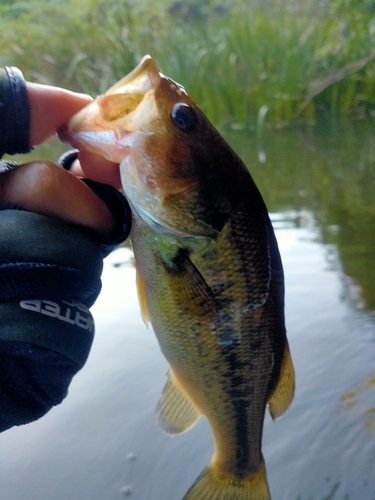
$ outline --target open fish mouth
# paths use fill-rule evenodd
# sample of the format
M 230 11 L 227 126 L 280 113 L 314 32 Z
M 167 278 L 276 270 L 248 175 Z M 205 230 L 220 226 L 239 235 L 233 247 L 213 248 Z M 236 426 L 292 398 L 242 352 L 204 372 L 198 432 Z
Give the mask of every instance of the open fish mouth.
M 144 94 L 151 89 L 156 87 L 159 83 L 161 74 L 160 70 L 158 69 L 150 55 L 146 55 L 142 59 L 136 68 L 135 68 L 127 75 L 109 89 L 106 93 L 117 94 Z
M 128 150 L 134 143 L 134 132 L 150 135 L 149 126 L 151 120 L 157 116 L 157 110 L 155 102 L 155 90 L 159 85 L 163 76 L 149 55 L 148 55 L 143 58 L 138 66 L 126 76 L 109 89 L 105 94 L 99 96 L 91 103 L 76 114 L 65 127 L 59 131 L 60 139 L 79 149 L 98 154 L 113 162 L 120 162 L 128 155 Z

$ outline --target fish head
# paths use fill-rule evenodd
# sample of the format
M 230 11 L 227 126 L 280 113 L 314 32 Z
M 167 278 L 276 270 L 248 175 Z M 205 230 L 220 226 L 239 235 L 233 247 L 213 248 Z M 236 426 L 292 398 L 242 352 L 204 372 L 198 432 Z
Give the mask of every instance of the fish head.
M 155 107 L 154 90 L 160 82 L 159 72 L 149 56 L 145 56 L 140 63 L 134 70 L 108 90 L 105 94 L 97 96 L 95 100 L 77 113 L 63 129 L 59 131 L 60 138 L 74 147 L 100 155 L 113 162 L 120 163 L 130 152 L 130 147 L 134 146 L 136 135 L 149 135 L 152 128 L 151 124 L 157 119 L 157 111 Z
M 213 236 L 221 229 L 228 214 L 228 201 L 219 192 L 223 185 L 223 179 L 215 184 L 225 153 L 229 148 L 182 86 L 166 76 L 159 70 L 150 56 L 145 56 L 137 67 L 129 74 L 75 115 L 64 130 L 60 132 L 60 138 L 81 150 L 98 154 L 113 162 L 119 163 L 123 189 L 133 209 L 146 223 L 159 231 L 186 235 Z

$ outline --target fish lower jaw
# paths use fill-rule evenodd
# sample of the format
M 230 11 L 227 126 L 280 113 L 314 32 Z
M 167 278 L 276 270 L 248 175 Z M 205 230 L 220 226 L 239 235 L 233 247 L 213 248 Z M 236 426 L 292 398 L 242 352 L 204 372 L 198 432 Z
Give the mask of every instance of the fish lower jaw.
M 120 137 L 115 131 L 110 130 L 104 131 L 86 131 L 70 132 L 69 130 L 63 131 L 59 135 L 60 139 L 70 144 L 71 146 L 81 150 L 99 155 L 114 163 L 120 163 L 128 157 L 131 153 L 131 148 L 135 141 L 136 134 L 133 132 L 123 132 Z

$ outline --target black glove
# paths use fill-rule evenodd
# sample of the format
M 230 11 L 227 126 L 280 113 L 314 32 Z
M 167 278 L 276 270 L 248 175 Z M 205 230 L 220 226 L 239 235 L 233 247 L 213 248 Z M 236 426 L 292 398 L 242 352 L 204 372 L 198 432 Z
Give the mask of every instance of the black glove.
M 38 419 L 54 406 L 60 403 L 65 397 L 72 378 L 83 366 L 89 353 L 94 333 L 94 322 L 89 309 L 96 299 L 100 291 L 103 259 L 114 247 L 126 239 L 130 229 L 130 210 L 124 197 L 115 188 L 88 181 L 88 185 L 109 204 L 117 221 L 116 231 L 108 239 L 92 231 L 54 219 L 12 207 L 0 210 L 0 431 Z

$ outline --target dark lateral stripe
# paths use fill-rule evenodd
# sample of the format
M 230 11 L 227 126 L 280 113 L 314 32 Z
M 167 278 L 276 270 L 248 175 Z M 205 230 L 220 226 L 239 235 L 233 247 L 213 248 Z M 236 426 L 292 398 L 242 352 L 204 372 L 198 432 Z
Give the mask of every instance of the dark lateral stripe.
M 235 422 L 236 446 L 235 472 L 240 477 L 245 476 L 249 470 L 249 462 L 248 431 L 248 401 L 243 392 L 243 388 L 245 380 L 242 374 L 242 370 L 244 363 L 240 358 L 239 353 L 232 349 L 227 349 L 223 348 L 223 357 L 228 375 L 227 379 L 228 383 L 227 392 L 233 408 L 233 417 Z

